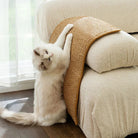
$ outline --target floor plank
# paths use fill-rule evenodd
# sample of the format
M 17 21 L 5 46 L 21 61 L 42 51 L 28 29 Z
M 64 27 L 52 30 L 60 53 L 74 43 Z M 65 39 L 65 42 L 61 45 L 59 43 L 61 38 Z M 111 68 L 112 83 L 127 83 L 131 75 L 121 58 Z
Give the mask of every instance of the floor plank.
M 67 121 L 65 124 L 56 124 L 52 126 L 48 127 L 43 127 L 47 134 L 50 138 L 55 138 L 56 135 L 56 138 L 85 138 L 84 134 L 82 132 L 79 127 L 75 126 L 71 118 L 68 116 Z
M 45 132 L 41 127 L 37 126 L 28 126 L 16 125 L 2 119 L 0 119 L 0 138 L 49 138 Z M 20 111 L 31 112 L 33 111 L 33 96 L 32 89 L 31 91 L 27 91 L 17 92 L 10 93 L 0 94 L 0 106 L 4 106 L 10 110 L 16 111 Z
M 8 122 L 2 119 L 0 119 L 0 138 L 85 138 L 84 134 L 82 132 L 79 127 L 75 126 L 71 118 L 69 116 L 67 119 L 67 123 L 63 124 L 56 124 L 52 126 L 48 127 L 30 126 L 26 126 L 16 125 Z M 26 90 L 28 91 L 24 91 L 8 93 L 0 94 L 0 106 L 3 106 L 9 109 L 9 110 L 18 111 L 33 112 L 33 90 Z M 138 134 L 134 134 L 132 135 L 125 137 L 127 138 L 138 138 Z

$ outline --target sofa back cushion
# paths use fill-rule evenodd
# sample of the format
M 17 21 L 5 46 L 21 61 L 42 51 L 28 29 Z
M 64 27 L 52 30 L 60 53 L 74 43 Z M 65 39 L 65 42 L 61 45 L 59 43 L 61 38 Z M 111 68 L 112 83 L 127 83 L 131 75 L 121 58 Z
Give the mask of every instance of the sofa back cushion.
M 121 31 L 119 32 L 107 35 L 97 40 L 90 48 L 87 55 L 86 60 L 87 65 L 94 70 L 99 73 L 100 73 L 123 67 L 126 67 L 138 65 L 138 40 L 133 37 L 125 32 L 123 31 Z
M 40 37 L 43 41 L 48 42 L 51 35 L 55 27 L 62 21 L 67 18 L 78 16 L 92 16 L 96 18 L 98 18 L 118 27 L 119 28 L 127 32 L 138 32 L 138 0 L 89 0 L 47 0 L 41 4 L 38 10 L 37 17 L 37 29 Z

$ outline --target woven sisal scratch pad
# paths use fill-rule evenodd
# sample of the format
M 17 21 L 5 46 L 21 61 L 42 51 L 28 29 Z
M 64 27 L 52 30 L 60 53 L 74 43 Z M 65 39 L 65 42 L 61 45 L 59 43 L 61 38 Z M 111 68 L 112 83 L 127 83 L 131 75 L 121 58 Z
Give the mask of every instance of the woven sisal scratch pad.
M 78 124 L 77 113 L 77 109 L 79 94 L 80 85 L 83 75 L 85 60 L 86 56 L 90 46 L 94 43 L 94 41 L 103 36 L 108 34 L 120 31 L 119 29 L 105 22 L 98 19 L 96 19 L 92 17 L 72 17 L 74 18 L 70 18 L 66 19 L 59 24 L 55 29 L 52 34 L 50 39 L 50 43 L 54 43 L 65 26 L 70 23 L 75 25 L 74 26 L 73 29 L 69 32 L 73 33 L 73 38 L 71 50 L 71 59 L 70 64 L 65 77 L 64 85 L 63 89 L 64 97 L 67 108 L 68 113 L 70 114 L 76 125 Z

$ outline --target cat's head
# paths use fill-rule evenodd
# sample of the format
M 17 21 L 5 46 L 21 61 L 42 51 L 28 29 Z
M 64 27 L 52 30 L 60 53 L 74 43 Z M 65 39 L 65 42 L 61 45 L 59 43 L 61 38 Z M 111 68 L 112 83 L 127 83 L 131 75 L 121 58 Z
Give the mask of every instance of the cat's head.
M 56 68 L 60 61 L 61 56 L 62 58 L 62 53 L 61 49 L 52 45 L 48 44 L 44 46 L 36 47 L 33 51 L 33 64 L 35 68 L 39 71 L 48 71 L 46 72 L 52 71 Z

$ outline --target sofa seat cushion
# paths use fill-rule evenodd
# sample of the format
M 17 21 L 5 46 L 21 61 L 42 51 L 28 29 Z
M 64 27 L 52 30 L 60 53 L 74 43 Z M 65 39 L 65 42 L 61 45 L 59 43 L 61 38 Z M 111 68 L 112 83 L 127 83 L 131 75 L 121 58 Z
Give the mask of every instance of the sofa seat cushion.
M 79 124 L 85 135 L 89 138 L 122 138 L 130 134 L 134 133 L 138 133 L 138 78 L 138 67 L 130 67 L 132 68 L 127 68 L 114 70 L 110 72 L 108 72 L 101 74 L 97 73 L 89 68 L 86 68 L 85 71 L 84 76 L 81 83 L 79 101 L 79 110 L 78 112 Z

